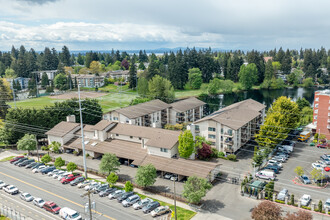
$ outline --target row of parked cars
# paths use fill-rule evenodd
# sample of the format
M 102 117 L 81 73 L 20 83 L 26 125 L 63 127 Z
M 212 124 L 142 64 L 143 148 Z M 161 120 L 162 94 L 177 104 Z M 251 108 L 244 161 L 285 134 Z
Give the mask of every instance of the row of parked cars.
M 290 155 L 293 151 L 294 147 L 296 143 L 294 141 L 290 140 L 286 140 L 276 147 L 276 154 L 269 160 L 268 161 L 266 166 L 260 171 L 256 173 L 256 177 L 261 179 L 274 180 L 275 180 L 276 176 L 280 171 L 283 167 L 283 163 L 287 161 L 289 159 Z
M 57 169 L 53 166 L 46 166 L 41 163 L 37 163 L 29 167 L 35 173 L 41 173 L 61 182 L 63 184 L 69 184 L 93 193 L 97 194 L 101 197 L 107 197 L 111 200 L 116 200 L 124 206 L 122 207 L 128 207 L 132 206 L 135 210 L 142 209 L 144 214 L 150 213 L 154 217 L 158 216 L 172 212 L 168 206 L 160 206 L 160 203 L 149 198 L 142 199 L 137 195 L 132 192 L 126 192 L 115 187 L 111 187 L 107 184 L 103 184 L 92 180 L 86 180 L 83 175 L 74 173 L 63 170 Z M 21 160 L 23 158 L 19 158 L 20 161 L 22 162 L 26 160 Z M 25 167 L 28 168 L 28 166 Z
M 330 154 L 325 154 L 321 156 L 320 155 L 320 160 L 319 160 L 314 163 L 312 163 L 312 168 L 315 169 L 320 170 L 323 172 L 329 172 L 330 170 Z M 316 183 L 323 183 L 330 182 L 330 176 L 328 175 L 323 175 L 323 178 L 319 179 L 314 179 L 312 180 Z M 300 181 L 304 184 L 311 184 L 312 182 L 310 178 L 306 175 L 303 175 L 299 177 Z
M 46 201 L 41 198 L 32 196 L 30 193 L 26 192 L 20 192 L 18 188 L 12 185 L 9 185 L 0 180 L 0 190 L 5 186 L 4 191 L 12 194 L 16 194 L 20 193 L 20 198 L 27 202 L 32 202 L 36 206 L 54 214 L 59 214 L 60 218 L 71 220 L 82 220 L 81 215 L 76 211 L 67 207 L 60 208 L 55 202 L 51 201 Z M 56 169 L 51 166 L 46 166 L 42 163 L 35 162 L 33 159 L 29 159 L 23 156 L 19 156 L 14 158 L 9 162 L 20 167 L 24 167 L 27 169 L 31 169 L 35 173 L 49 174 Z M 64 185 L 66 182 L 64 177 L 63 183 L 61 177 L 61 181 Z

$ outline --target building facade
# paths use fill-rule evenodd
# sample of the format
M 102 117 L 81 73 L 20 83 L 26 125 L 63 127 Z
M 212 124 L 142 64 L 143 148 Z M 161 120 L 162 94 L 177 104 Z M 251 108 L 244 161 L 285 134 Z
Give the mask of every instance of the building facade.
M 330 90 L 324 90 L 322 91 L 316 91 L 314 95 L 313 118 L 313 125 L 316 127 L 315 132 L 321 134 L 325 135 L 327 140 L 329 140 L 330 138 Z
M 6 78 L 6 80 L 10 85 L 12 89 L 13 87 L 13 82 L 14 80 L 16 84 L 19 83 L 21 87 L 22 91 L 23 90 L 28 88 L 28 83 L 30 79 L 31 78 L 18 77 L 14 79 L 8 78 Z
M 191 123 L 196 121 L 202 118 L 203 116 L 204 106 L 206 103 L 194 97 L 193 97 L 191 98 L 190 98 L 171 103 L 170 114 L 170 124 L 174 124 Z
M 77 83 L 78 83 L 80 87 L 93 88 L 99 88 L 103 86 L 104 84 L 104 78 L 103 76 L 91 75 L 90 74 L 82 75 L 73 74 L 71 75 L 73 82 L 74 83 L 75 83 L 75 79 L 77 79 Z
M 263 122 L 265 113 L 266 106 L 251 99 L 236 103 L 212 113 L 212 114 L 197 121 L 189 127 L 194 136 L 202 136 L 211 142 L 211 146 L 222 152 L 229 153 L 234 153 L 250 140 L 256 132 L 259 127 Z

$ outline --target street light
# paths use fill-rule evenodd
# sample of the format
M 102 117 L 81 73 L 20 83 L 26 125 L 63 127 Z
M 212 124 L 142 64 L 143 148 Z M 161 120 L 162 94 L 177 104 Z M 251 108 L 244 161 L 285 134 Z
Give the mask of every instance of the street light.
M 177 220 L 177 216 L 176 201 L 176 189 L 175 185 L 176 179 L 175 177 L 173 181 L 174 183 L 174 205 L 175 211 L 174 212 L 175 216 L 175 220 Z M 175 176 L 178 178 L 178 175 Z

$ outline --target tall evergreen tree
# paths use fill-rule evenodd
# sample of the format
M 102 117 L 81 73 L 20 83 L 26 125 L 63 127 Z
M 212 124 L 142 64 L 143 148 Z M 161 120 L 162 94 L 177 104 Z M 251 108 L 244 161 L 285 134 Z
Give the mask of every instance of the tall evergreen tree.
M 45 72 L 44 74 L 43 72 L 41 80 L 41 84 L 42 88 L 46 88 L 49 84 L 49 81 L 48 76 Z
M 82 53 L 78 53 L 77 62 L 79 65 L 84 65 L 84 60 L 82 55 L 80 54 Z
M 129 79 L 128 77 L 129 84 L 129 88 L 136 88 L 137 84 L 137 73 L 136 69 L 135 64 L 134 62 L 131 62 L 129 69 Z
M 274 76 L 274 71 L 272 61 L 273 60 L 269 59 L 266 64 L 265 71 L 264 81 L 265 80 L 271 80 Z

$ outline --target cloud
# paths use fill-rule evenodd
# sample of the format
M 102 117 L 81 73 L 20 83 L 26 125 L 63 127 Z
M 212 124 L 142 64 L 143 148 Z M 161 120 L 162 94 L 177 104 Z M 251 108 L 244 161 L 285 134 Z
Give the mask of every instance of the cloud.
M 49 3 L 58 1 L 60 0 L 17 0 L 17 1 L 30 3 L 34 4 L 38 4 L 40 5 Z

